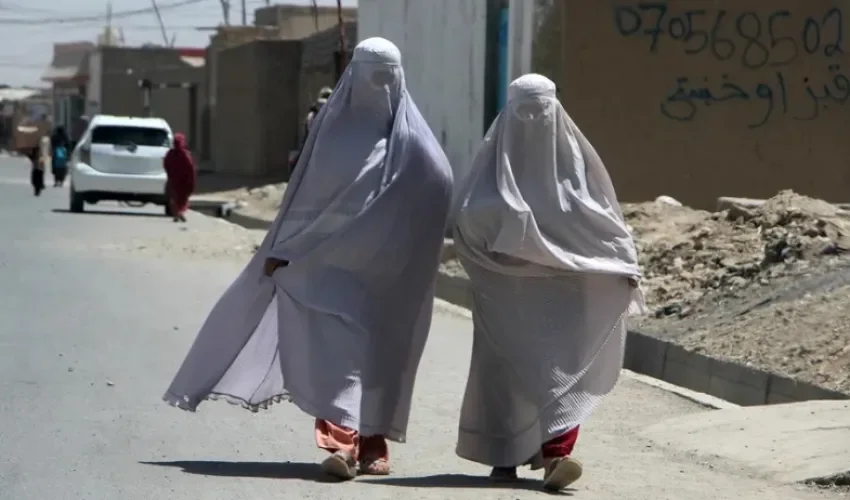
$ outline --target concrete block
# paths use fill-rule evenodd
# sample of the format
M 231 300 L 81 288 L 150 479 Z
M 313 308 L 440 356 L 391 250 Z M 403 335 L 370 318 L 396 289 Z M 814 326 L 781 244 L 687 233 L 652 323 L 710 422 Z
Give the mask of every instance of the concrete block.
M 711 375 L 710 366 L 710 358 L 689 351 L 672 343 L 668 345 L 662 380 L 693 390 L 705 393 L 709 393 Z
M 271 222 L 266 220 L 248 215 L 237 210 L 233 210 L 228 218 L 233 223 L 246 228 L 249 229 L 268 230 L 271 226 Z
M 788 377 L 774 374 L 770 376 L 767 394 L 767 404 L 777 404 L 789 402 L 796 402 L 814 400 L 833 400 L 850 399 L 849 395 L 819 387 L 809 383 L 795 380 Z
M 761 199 L 742 198 L 734 197 L 718 197 L 716 203 L 716 211 L 720 212 L 721 211 L 727 210 L 735 206 L 749 209 L 756 208 L 764 204 L 765 200 Z
M 666 356 L 669 343 L 642 333 L 634 331 L 628 331 L 627 336 L 624 360 L 624 368 L 645 375 L 658 379 L 662 379 L 663 375 Z
M 711 378 L 709 388 L 709 394 L 734 403 L 745 406 L 760 405 L 765 404 L 767 397 L 768 383 L 770 375 L 766 372 L 741 364 L 712 358 L 710 363 L 711 371 Z
M 743 198 L 735 197 L 719 197 L 716 201 L 716 211 L 719 212 L 730 209 L 734 207 L 738 207 L 746 209 L 752 209 L 757 208 L 764 204 L 766 200 L 762 199 Z M 832 203 L 839 209 L 838 214 L 842 216 L 850 216 L 850 203 Z

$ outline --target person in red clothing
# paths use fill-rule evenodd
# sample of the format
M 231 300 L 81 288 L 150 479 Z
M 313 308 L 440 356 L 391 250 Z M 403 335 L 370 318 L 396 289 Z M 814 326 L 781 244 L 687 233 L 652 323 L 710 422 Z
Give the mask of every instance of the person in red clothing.
M 189 199 L 195 188 L 196 170 L 194 162 L 190 152 L 186 147 L 185 135 L 178 133 L 174 137 L 173 146 L 164 157 L 164 166 L 167 176 L 166 192 L 171 214 L 175 222 L 186 222 L 185 212 L 189 209 Z

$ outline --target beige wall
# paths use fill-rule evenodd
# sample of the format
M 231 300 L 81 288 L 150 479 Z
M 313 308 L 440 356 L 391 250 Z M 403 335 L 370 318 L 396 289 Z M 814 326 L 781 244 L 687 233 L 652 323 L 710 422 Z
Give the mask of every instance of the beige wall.
M 202 130 L 207 145 L 201 153 L 205 160 L 212 159 L 213 154 L 212 145 L 214 132 L 212 124 L 216 119 L 216 106 L 218 97 L 217 80 L 218 71 L 217 62 L 220 51 L 259 39 L 279 39 L 278 31 L 264 26 L 221 26 L 210 39 L 210 43 L 206 51 L 206 79 L 207 97 L 203 111 Z M 213 162 L 212 167 L 216 171 L 219 167 Z
M 197 68 L 184 63 L 176 50 L 164 48 L 141 48 L 101 47 L 101 73 L 99 113 L 117 115 L 144 116 L 143 95 L 137 84 L 140 78 L 149 78 L 154 84 L 163 83 L 195 83 L 198 87 L 195 108 L 195 117 L 190 112 L 189 90 L 183 89 L 153 89 L 151 95 L 152 115 L 164 118 L 175 132 L 182 132 L 196 151 L 203 149 L 201 128 L 203 104 L 205 100 L 205 71 L 203 67 Z M 195 137 L 191 137 L 192 124 L 194 120 Z
M 212 156 L 216 172 L 229 173 L 253 173 L 260 151 L 256 124 L 260 121 L 256 104 L 256 89 L 258 76 L 254 70 L 256 65 L 254 46 L 250 42 L 218 51 L 216 68 L 215 85 L 217 95 L 215 113 L 212 118 Z
M 298 124 L 298 70 L 300 54 L 298 41 L 255 41 L 219 51 L 216 77 L 218 92 L 215 116 L 212 125 L 213 144 L 212 153 L 217 172 L 255 176 L 276 175 L 288 172 L 288 154 L 296 145 Z
M 769 197 L 785 187 L 836 202 L 850 199 L 850 125 L 850 90 L 847 31 L 850 3 L 822 0 L 699 0 L 659 2 L 657 8 L 638 8 L 638 1 L 555 0 L 550 8 L 538 10 L 539 31 L 534 45 L 533 68 L 557 80 L 565 107 L 599 151 L 613 177 L 620 197 L 627 201 L 648 200 L 665 193 L 693 206 L 712 207 L 717 196 Z M 843 40 L 838 45 L 838 26 L 843 26 Z M 757 43 L 747 40 L 760 29 Z
M 299 74 L 299 104 L 298 113 L 302 123 L 310 108 L 316 101 L 320 89 L 326 86 L 334 88 L 337 82 L 337 59 L 339 52 L 339 34 L 338 27 L 333 27 L 302 40 L 301 63 Z M 346 47 L 347 51 L 346 62 L 350 61 L 353 49 L 357 42 L 357 24 L 353 22 L 344 24 L 344 29 L 346 36 Z M 298 130 L 299 140 L 304 140 L 304 130 L 302 125 Z

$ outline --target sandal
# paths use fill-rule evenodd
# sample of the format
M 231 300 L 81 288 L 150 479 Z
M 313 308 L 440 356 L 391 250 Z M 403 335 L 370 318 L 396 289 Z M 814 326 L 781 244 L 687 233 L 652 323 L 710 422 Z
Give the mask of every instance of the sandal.
M 563 457 L 552 459 L 546 464 L 543 484 L 543 488 L 550 491 L 558 491 L 562 490 L 576 481 L 582 476 L 583 470 L 582 463 L 571 457 Z
M 349 480 L 356 477 L 356 462 L 349 453 L 342 451 L 337 451 L 322 462 L 321 467 L 326 474 L 335 478 L 343 480 Z
M 364 475 L 369 475 L 384 476 L 390 474 L 391 468 L 387 459 L 383 458 L 376 459 L 360 460 L 360 473 Z

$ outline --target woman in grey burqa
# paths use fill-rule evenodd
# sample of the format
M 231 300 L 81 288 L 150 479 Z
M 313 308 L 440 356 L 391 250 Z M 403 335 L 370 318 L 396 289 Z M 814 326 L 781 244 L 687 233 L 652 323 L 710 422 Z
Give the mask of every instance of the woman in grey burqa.
M 388 40 L 373 38 L 360 42 L 342 79 L 314 123 L 275 220 L 256 255 L 214 307 L 164 398 L 171 404 L 192 411 L 205 399 L 222 398 L 254 411 L 286 398 L 315 419 L 316 445 L 332 453 L 323 463 L 325 472 L 345 480 L 360 474 L 389 474 L 388 440 L 405 442 L 415 376 L 431 323 L 436 277 L 451 199 L 452 173 L 444 153 L 407 92 L 398 49 Z
M 604 396 L 613 388 L 621 371 L 627 311 L 642 312 L 644 305 L 638 282 L 640 275 L 635 246 L 618 204 L 612 183 L 599 156 L 558 102 L 554 83 L 540 75 L 524 75 L 509 86 L 509 101 L 487 133 L 458 196 L 454 233 L 457 251 L 472 283 L 474 335 L 472 361 L 460 417 L 457 453 L 461 457 L 493 467 L 491 478 L 513 479 L 520 464 L 544 469 L 544 488 L 558 491 L 579 479 L 583 465 L 571 457 L 580 427 Z

